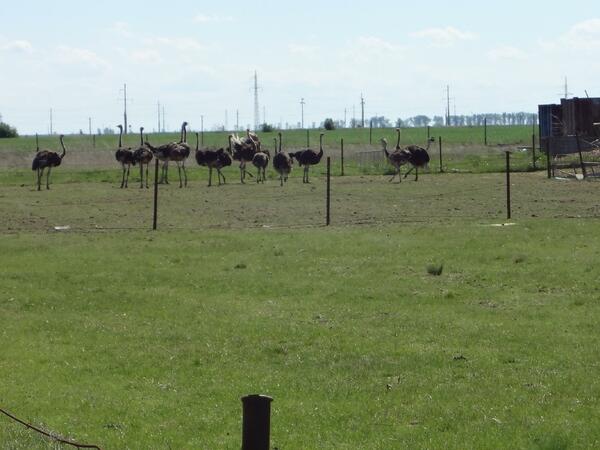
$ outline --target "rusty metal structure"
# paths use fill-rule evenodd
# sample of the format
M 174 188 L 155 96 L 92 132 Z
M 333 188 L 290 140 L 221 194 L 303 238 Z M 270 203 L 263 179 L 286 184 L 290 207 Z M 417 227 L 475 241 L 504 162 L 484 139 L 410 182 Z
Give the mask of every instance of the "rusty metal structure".
M 539 117 L 539 132 L 541 148 L 546 151 L 549 162 L 548 171 L 548 176 L 554 175 L 557 170 L 563 175 L 579 177 L 598 176 L 600 165 L 599 157 L 600 153 L 600 98 L 576 98 L 562 99 L 560 104 L 539 105 L 538 109 Z M 581 169 L 581 175 L 577 175 L 577 169 Z

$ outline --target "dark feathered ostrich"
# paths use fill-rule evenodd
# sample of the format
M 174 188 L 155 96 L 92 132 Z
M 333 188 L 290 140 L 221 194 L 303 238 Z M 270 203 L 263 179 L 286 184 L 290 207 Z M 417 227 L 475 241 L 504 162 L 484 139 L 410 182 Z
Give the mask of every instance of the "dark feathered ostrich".
M 199 149 L 199 140 L 198 133 L 196 133 L 196 147 L 195 156 L 196 160 L 199 165 L 208 167 L 209 171 L 209 178 L 208 187 L 212 186 L 212 173 L 213 169 L 216 169 L 218 174 L 218 184 L 221 185 L 221 177 L 224 185 L 226 182 L 225 177 L 221 171 L 222 168 L 231 165 L 232 159 L 229 153 L 222 148 L 215 150 L 211 150 L 207 149 L 203 150 Z
M 187 143 L 187 122 L 183 122 L 182 127 L 182 134 L 181 141 L 169 150 L 168 161 L 174 161 L 178 167 L 178 171 L 180 184 L 180 189 L 184 186 L 187 187 L 187 174 L 185 166 L 185 162 L 189 156 L 190 152 L 190 147 Z M 183 171 L 184 178 L 184 183 L 182 183 L 181 172 Z
M 162 162 L 161 175 L 159 182 L 161 184 L 169 184 L 168 179 L 168 163 L 170 159 L 171 152 L 176 149 L 179 144 L 184 142 L 184 132 L 188 122 L 184 122 L 181 128 L 180 139 L 180 143 L 172 142 L 155 147 L 149 144 L 147 137 L 145 143 L 146 145 L 152 152 L 157 159 Z
M 135 163 L 134 156 L 131 148 L 123 148 L 122 144 L 123 126 L 118 124 L 119 132 L 119 137 L 118 148 L 115 153 L 115 159 L 121 164 L 122 168 L 122 180 L 120 188 L 128 188 L 128 181 L 130 170 L 131 165 Z
M 44 170 L 47 169 L 46 176 L 46 188 L 49 189 L 49 180 L 52 167 L 56 167 L 60 165 L 66 153 L 66 149 L 64 143 L 64 135 L 60 135 L 59 140 L 62 148 L 62 152 L 60 155 L 55 152 L 47 150 L 38 150 L 32 162 L 32 170 L 37 172 L 37 190 L 41 191 L 41 180 Z
M 382 137 L 381 142 L 383 147 L 383 151 L 385 155 L 388 162 L 394 167 L 396 171 L 393 176 L 389 180 L 390 183 L 398 175 L 398 182 L 401 182 L 401 176 L 400 172 L 403 165 L 409 163 L 411 156 L 410 152 L 406 150 L 402 149 L 398 149 L 390 153 L 387 149 L 387 140 Z
M 144 127 L 140 127 L 140 147 L 135 150 L 133 154 L 134 161 L 140 165 L 140 188 L 144 188 L 144 166 L 146 166 L 146 188 L 149 188 L 148 177 L 149 165 L 153 158 L 153 154 L 149 148 L 144 144 L 143 133 Z
M 414 145 L 407 146 L 405 150 L 409 152 L 411 156 L 409 162 L 412 166 L 410 170 L 404 175 L 404 179 L 415 169 L 415 181 L 418 181 L 418 169 L 427 167 L 430 160 L 429 156 L 428 151 L 431 145 L 435 140 L 433 137 L 428 140 L 427 149 Z
M 279 144 L 275 146 L 278 150 L 273 158 L 273 166 L 276 171 L 280 177 L 280 186 L 283 186 L 283 183 L 287 181 L 289 175 L 292 169 L 293 164 L 293 160 L 288 153 L 282 150 L 282 133 L 280 132 L 278 133 L 279 139 Z
M 298 161 L 299 165 L 304 167 L 303 183 L 309 183 L 309 177 L 308 175 L 310 166 L 315 165 L 319 163 L 323 155 L 323 139 L 324 133 L 320 133 L 320 149 L 318 153 L 312 149 L 308 149 L 300 151 L 295 153 L 291 153 L 290 156 L 294 158 Z
M 256 179 L 257 183 L 264 183 L 266 180 L 266 169 L 268 166 L 270 158 L 270 151 L 266 149 L 256 152 L 254 157 L 252 163 L 257 169 L 257 177 Z
M 247 130 L 247 137 L 242 140 L 236 135 L 232 135 L 231 140 L 233 151 L 233 159 L 239 161 L 240 161 L 240 180 L 243 185 L 245 182 L 245 174 L 252 176 L 246 169 L 246 164 L 252 161 L 256 153 L 260 148 L 260 142 L 256 136 L 256 135 Z

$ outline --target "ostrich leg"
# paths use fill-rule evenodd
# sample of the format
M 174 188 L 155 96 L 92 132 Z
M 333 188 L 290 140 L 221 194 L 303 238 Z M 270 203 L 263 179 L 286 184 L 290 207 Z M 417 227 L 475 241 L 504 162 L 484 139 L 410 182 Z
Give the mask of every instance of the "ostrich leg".
M 49 184 L 51 169 L 52 166 L 49 166 L 47 171 L 46 178 L 46 187 L 48 191 L 49 189 Z
M 125 188 L 128 188 L 128 180 L 130 173 L 130 164 L 128 164 L 127 167 L 127 169 L 125 181 Z
M 212 183 L 212 167 L 209 167 L 209 178 L 208 187 L 211 187 Z
M 37 190 L 40 191 L 41 189 L 41 178 L 43 175 L 43 169 L 38 168 L 37 171 Z
M 182 165 L 182 167 L 184 175 L 184 186 L 187 187 L 187 175 L 185 166 L 185 162 L 183 162 Z
M 146 166 L 146 188 L 149 188 L 148 181 L 148 175 L 149 167 L 149 163 L 147 163 Z

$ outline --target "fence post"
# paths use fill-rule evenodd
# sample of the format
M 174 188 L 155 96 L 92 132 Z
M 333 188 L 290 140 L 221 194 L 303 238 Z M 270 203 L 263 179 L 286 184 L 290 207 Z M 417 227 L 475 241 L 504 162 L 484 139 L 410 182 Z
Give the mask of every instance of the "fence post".
M 155 168 L 154 185 L 154 189 L 153 212 L 153 230 L 157 230 L 157 211 L 158 189 L 158 181 L 159 161 L 158 159 L 155 155 Z
M 326 198 L 326 226 L 330 226 L 330 187 L 331 189 L 330 178 L 331 172 L 330 168 L 331 158 L 327 156 L 327 177 Z
M 439 136 L 439 169 L 440 173 L 443 173 L 443 168 L 442 151 L 442 138 L 443 137 Z
M 487 140 L 487 118 L 484 118 L 484 144 L 486 147 L 488 143 Z
M 96 148 L 96 137 L 95 133 L 92 137 L 92 140 L 93 148 Z
M 39 150 L 39 140 L 38 133 L 36 133 L 36 148 L 38 152 Z
M 506 150 L 506 186 L 507 202 L 506 207 L 507 205 L 507 219 L 511 219 L 511 202 L 510 179 L 510 152 Z
M 588 177 L 587 176 L 585 165 L 583 159 L 580 143 L 580 141 L 578 133 L 576 133 L 576 140 L 577 146 L 580 162 L 580 164 L 582 172 L 584 178 Z
M 341 176 L 344 176 L 344 140 L 345 139 L 341 138 Z
M 535 150 L 536 140 L 535 133 L 533 133 L 532 136 L 532 145 L 533 163 L 533 169 L 537 171 L 536 154 Z
M 545 145 L 546 149 L 547 167 L 547 175 L 548 179 L 552 179 L 552 162 L 550 156 L 550 138 L 546 138 L 546 142 Z
M 272 398 L 264 395 L 251 395 L 242 397 L 243 411 L 242 438 L 242 450 L 270 450 L 270 424 L 271 406 Z

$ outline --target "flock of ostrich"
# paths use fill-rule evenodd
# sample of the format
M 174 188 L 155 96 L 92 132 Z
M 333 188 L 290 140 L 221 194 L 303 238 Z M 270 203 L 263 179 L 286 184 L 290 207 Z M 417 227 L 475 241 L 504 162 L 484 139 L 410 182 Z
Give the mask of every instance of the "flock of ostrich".
M 216 169 L 219 185 L 227 183 L 221 169 L 232 165 L 233 161 L 239 161 L 240 181 L 244 185 L 246 176 L 255 177 L 246 169 L 249 162 L 257 168 L 256 183 L 266 182 L 266 169 L 272 159 L 273 168 L 279 174 L 280 186 L 283 186 L 292 170 L 294 159 L 303 170 L 303 183 L 309 183 L 309 167 L 319 164 L 323 155 L 323 141 L 324 133 L 320 134 L 319 152 L 309 148 L 290 153 L 282 150 L 282 134 L 278 132 L 278 139 L 274 137 L 274 154 L 272 158 L 269 149 L 263 148 L 259 137 L 248 129 L 244 138 L 234 134 L 228 135 L 228 147 L 215 150 L 199 148 L 199 136 L 196 132 L 195 157 L 197 164 L 208 168 L 209 174 L 208 186 L 212 186 L 212 171 Z M 143 133 L 144 127 L 140 127 L 140 143 L 138 149 L 124 148 L 122 144 L 123 127 L 119 124 L 119 139 L 115 157 L 121 166 L 122 172 L 121 188 L 127 188 L 131 166 L 140 165 L 140 188 L 149 188 L 148 174 L 150 162 L 156 157 L 162 164 L 159 183 L 168 184 L 168 171 L 169 161 L 177 165 L 180 188 L 187 186 L 187 174 L 185 164 L 191 152 L 191 148 L 187 141 L 187 122 L 182 123 L 179 142 L 170 142 L 156 147 L 150 143 Z M 402 166 L 407 165 L 412 166 L 404 175 L 405 179 L 414 169 L 417 182 L 419 168 L 426 167 L 430 160 L 428 150 L 434 139 L 430 138 L 426 149 L 415 145 L 400 147 L 400 129 L 396 129 L 398 140 L 394 150 L 389 152 L 387 139 L 380 139 L 387 160 L 396 170 L 389 182 L 393 181 L 397 176 L 400 183 Z M 59 136 L 62 154 L 51 151 L 38 149 L 32 163 L 32 170 L 36 172 L 37 191 L 41 190 L 42 178 L 46 170 L 46 189 L 50 189 L 50 177 L 51 169 L 60 165 L 66 153 L 63 134 Z

